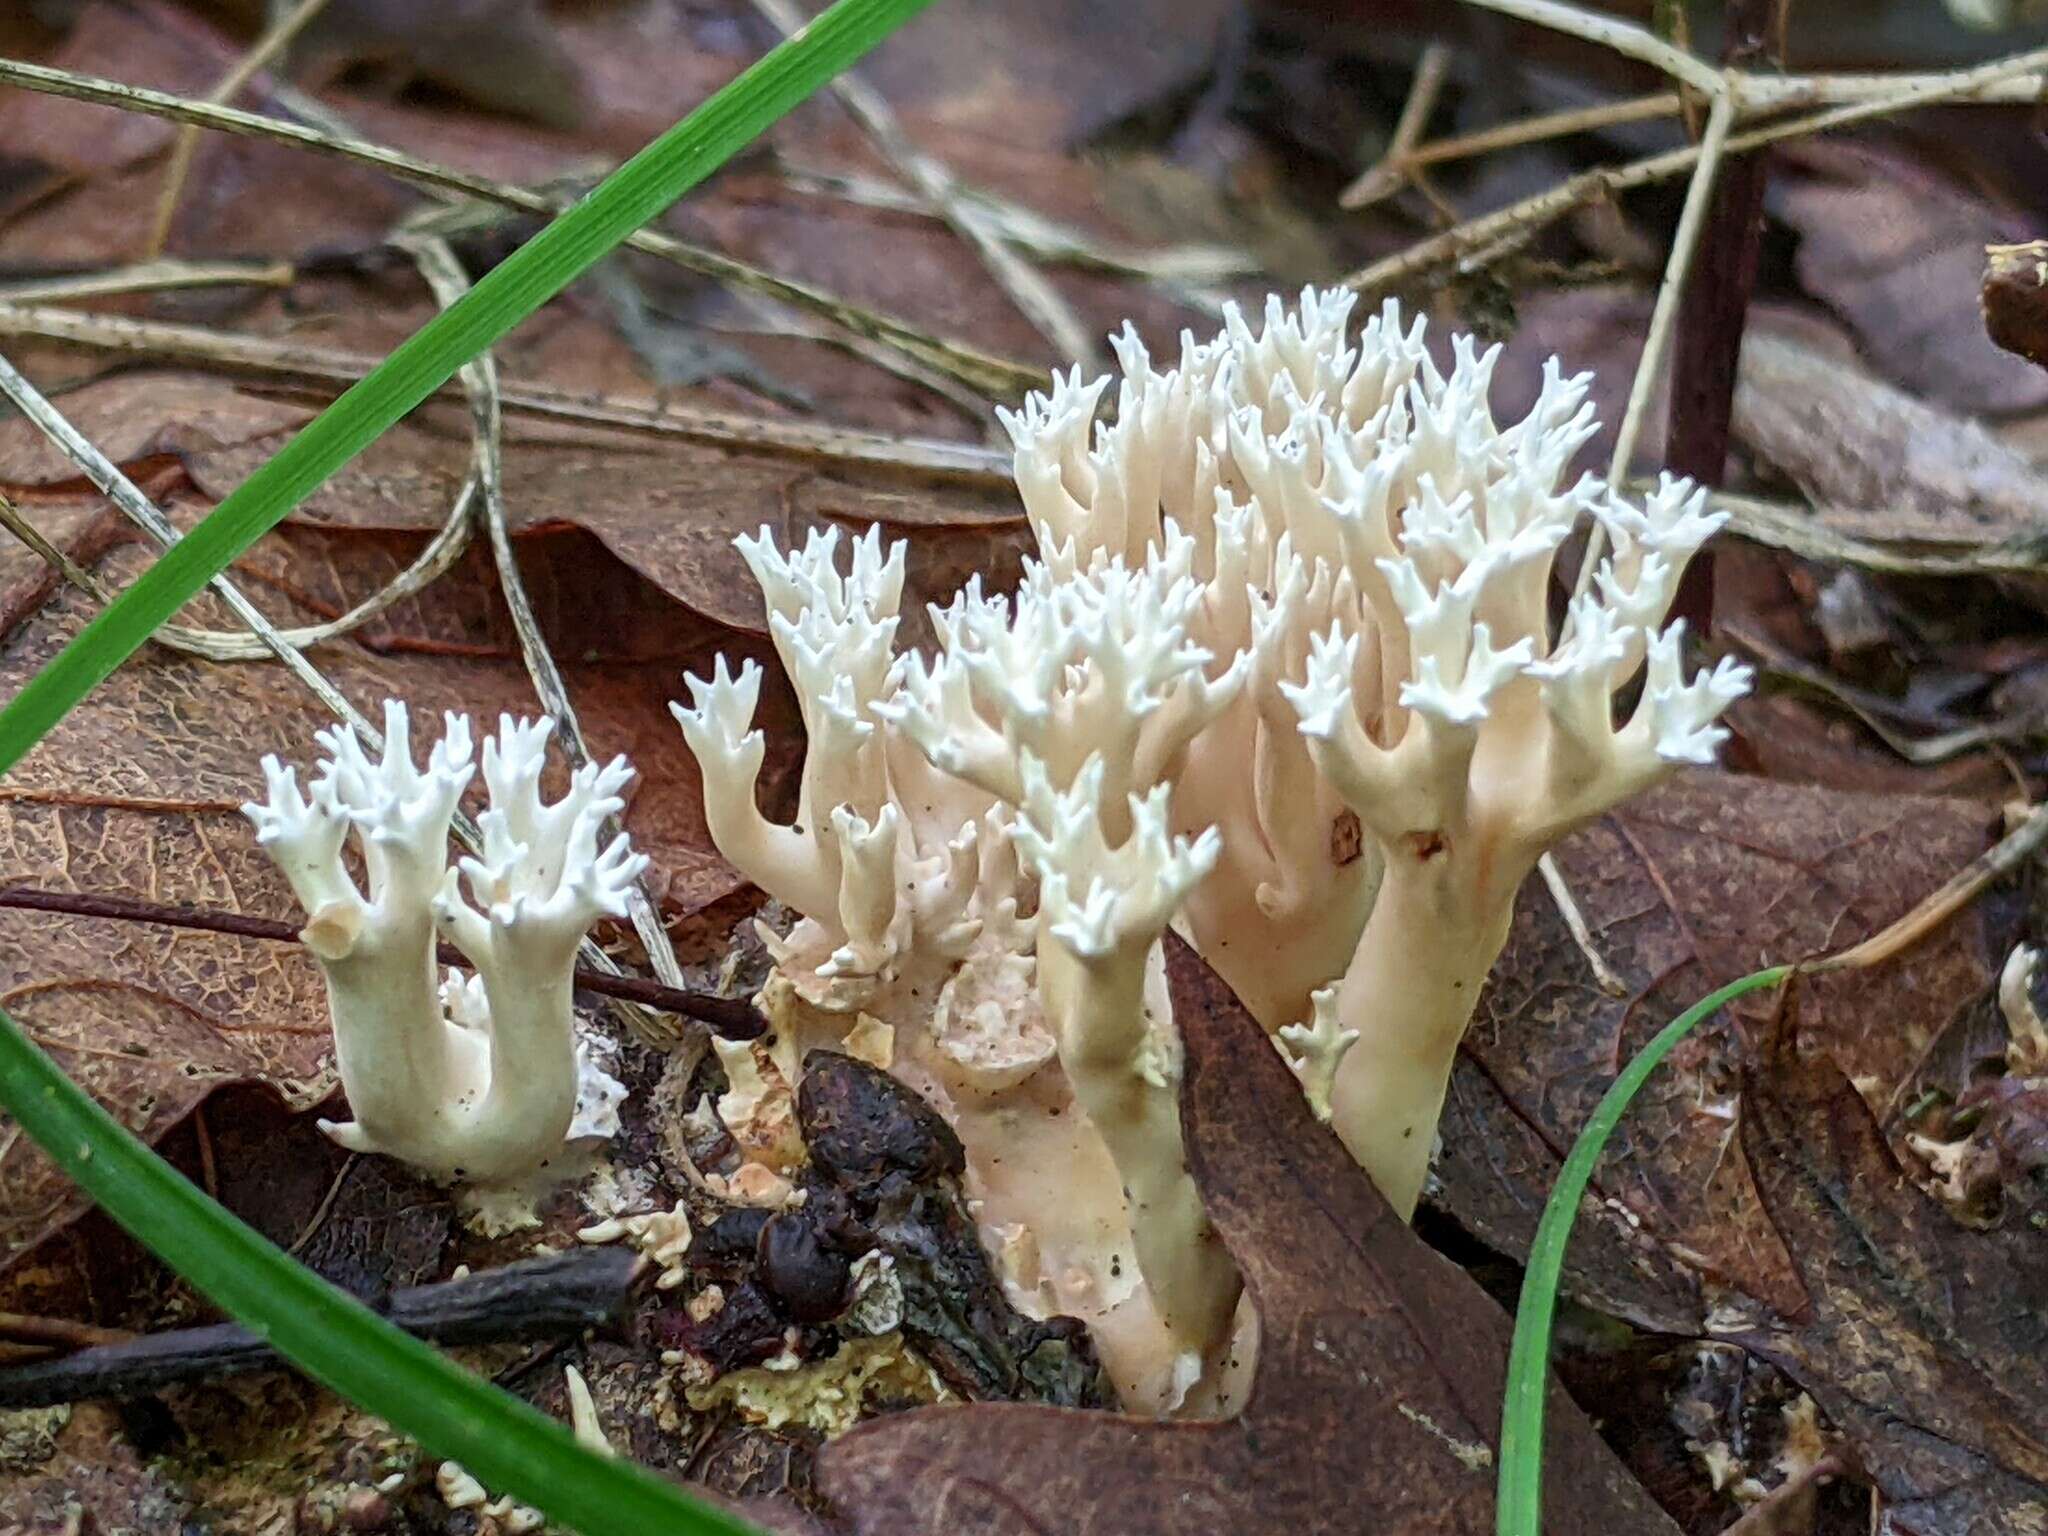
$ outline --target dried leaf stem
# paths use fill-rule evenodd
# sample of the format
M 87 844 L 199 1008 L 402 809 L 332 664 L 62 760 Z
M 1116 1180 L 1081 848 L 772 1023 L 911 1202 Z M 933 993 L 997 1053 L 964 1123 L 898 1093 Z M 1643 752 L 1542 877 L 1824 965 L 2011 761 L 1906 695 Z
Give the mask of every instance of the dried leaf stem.
M 277 59 L 302 30 L 323 11 L 329 0 L 303 0 L 274 24 L 222 77 L 205 99 L 212 105 L 231 101 L 258 72 Z M 145 246 L 145 259 L 154 260 L 163 254 L 179 200 L 198 144 L 199 130 L 190 124 L 181 130 L 172 146 L 163 187 Z
M 1695 168 L 1703 149 L 1695 143 L 1615 166 L 1597 167 L 1422 241 L 1349 274 L 1343 282 L 1365 294 L 1384 291 L 1446 265 L 1470 272 L 1519 248 L 1552 222 L 1585 203 L 1686 174 Z M 2025 78 L 2048 72 L 2048 49 L 2039 49 L 1942 75 L 1852 78 L 1855 89 L 1833 93 L 1820 85 L 1821 77 L 1777 83 L 1800 87 L 1771 97 L 1774 106 L 1842 98 L 1842 105 L 1731 134 L 1721 148 L 1725 155 L 1740 154 L 1768 144 L 1824 132 L 1943 101 L 2003 101 L 2032 99 L 2040 91 L 2038 82 Z M 2017 95 L 2005 94 L 2006 87 L 2020 88 Z M 1476 4 L 1492 4 L 1494 0 L 1468 0 Z
M 1800 970 L 1816 974 L 1845 969 L 1863 969 L 1886 961 L 1914 945 L 1976 899 L 1994 881 L 2014 872 L 2048 843 L 2048 801 L 2033 807 L 2014 829 L 1894 923 L 1852 947 L 1802 964 Z
M 1616 53 L 1649 64 L 1675 80 L 1711 97 L 1720 95 L 1725 87 L 1718 70 L 1641 26 L 1604 13 L 1588 11 L 1558 0 L 1465 0 L 1470 4 L 1597 44 Z
M 21 303 L 64 302 L 137 293 L 231 286 L 289 287 L 297 276 L 292 265 L 285 262 L 213 261 L 191 262 L 168 258 L 95 272 L 84 272 L 0 282 L 0 301 Z
M 1615 444 L 1608 475 L 1611 484 L 1624 479 L 1649 403 L 1712 197 L 1713 187 L 1734 119 L 1734 99 L 1730 94 L 1715 97 L 1699 145 L 1699 154 L 1688 188 Z M 1605 547 L 1605 525 L 1596 520 L 1589 534 L 1574 589 L 1575 596 L 1588 590 Z
M 889 163 L 976 253 L 1013 304 L 1068 362 L 1082 365 L 1090 374 L 1102 371 L 1102 357 L 1091 332 L 1046 276 L 1015 250 L 981 205 L 964 195 L 964 190 L 947 165 L 920 149 L 904 129 L 885 98 L 852 69 L 835 77 L 828 87 Z M 786 37 L 800 31 L 811 19 L 788 0 L 753 0 L 755 9 Z
M 976 444 L 898 438 L 859 430 L 691 408 L 647 399 L 601 397 L 532 384 L 501 384 L 500 399 L 506 410 L 606 427 L 647 432 L 747 450 L 851 464 L 990 486 L 1009 486 L 1012 477 L 1008 455 Z M 0 304 L 0 337 L 25 336 L 124 354 L 209 363 L 249 373 L 305 381 L 347 384 L 362 378 L 379 360 L 368 355 L 191 326 L 45 307 Z
M 322 623 L 279 630 L 279 636 L 295 648 L 304 648 L 349 633 L 396 603 L 422 590 L 452 566 L 468 543 L 475 482 L 468 481 L 457 495 L 447 521 L 402 573 L 339 617 Z M 167 648 L 213 661 L 259 660 L 272 655 L 269 645 L 257 634 L 208 630 L 185 625 L 165 624 L 152 637 Z M 12 502 L 0 495 L 0 524 L 68 581 L 103 605 L 116 595 L 94 573 L 82 567 L 49 541 Z
M 0 886 L 0 908 L 113 920 L 216 933 L 271 942 L 298 943 L 299 924 L 213 909 L 172 906 L 113 894 L 61 891 L 29 886 Z M 698 1020 L 725 1038 L 755 1038 L 765 1031 L 765 1021 L 748 999 L 725 996 L 583 965 L 575 970 L 575 986 L 583 991 Z M 440 944 L 436 953 L 441 964 L 466 965 L 466 960 L 452 945 Z
M 372 167 L 416 186 L 453 193 L 547 218 L 561 211 L 565 199 L 420 159 L 384 146 L 253 113 L 21 61 L 0 59 L 0 83 L 235 134 L 274 140 Z M 904 321 L 847 301 L 800 281 L 775 275 L 723 254 L 643 228 L 625 240 L 627 246 L 740 289 L 769 295 L 867 339 L 883 343 L 998 400 L 1012 400 L 1049 382 L 1042 370 L 923 332 Z
M 1365 208 L 1385 199 L 1410 182 L 1429 193 L 1430 189 L 1414 154 L 1439 99 L 1451 59 L 1450 47 L 1435 41 L 1425 48 L 1415 69 L 1406 98 L 1381 158 L 1339 193 L 1339 206 L 1353 210 Z

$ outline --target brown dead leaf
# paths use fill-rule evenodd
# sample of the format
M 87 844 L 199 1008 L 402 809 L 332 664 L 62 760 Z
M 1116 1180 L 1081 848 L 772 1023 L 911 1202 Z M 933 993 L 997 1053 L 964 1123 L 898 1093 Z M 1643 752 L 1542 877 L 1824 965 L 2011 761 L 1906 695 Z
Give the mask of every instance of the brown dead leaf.
M 866 1424 L 819 1453 L 818 1485 L 853 1532 L 912 1536 L 919 1532 L 1289 1532 L 1490 1533 L 1493 1520 L 1494 1453 L 1509 1322 L 1465 1273 L 1426 1247 L 1388 1208 L 1330 1132 L 1313 1121 L 1287 1067 L 1221 982 L 1182 943 L 1168 939 L 1168 967 L 1187 1051 L 1182 1111 L 1190 1158 L 1211 1217 L 1242 1269 L 1262 1323 L 1256 1385 L 1245 1411 L 1231 1422 L 1162 1424 L 1097 1413 L 1014 1405 L 973 1405 L 923 1410 Z M 1556 1530 L 1676 1531 L 1558 1389 L 1554 1389 L 1547 1513 Z
M 292 898 L 235 808 L 260 787 L 259 759 L 266 751 L 307 764 L 326 712 L 274 664 L 214 665 L 152 648 L 125 665 L 13 772 L 0 795 L 0 880 L 286 918 L 296 915 Z M 196 932 L 0 911 L 0 1001 L 126 1124 L 154 1140 L 214 1090 L 232 1081 L 266 1082 L 303 1108 L 332 1090 L 326 1007 L 317 970 L 292 948 Z M 671 910 L 688 912 L 739 889 L 739 877 L 710 851 L 695 771 L 666 714 L 685 667 L 706 671 L 715 630 L 660 597 L 578 533 L 542 537 L 533 580 L 594 753 L 628 752 L 640 769 L 627 822 L 659 871 L 656 886 Z M 408 699 L 429 721 L 447 707 L 483 717 L 536 707 L 482 552 L 473 550 L 470 566 L 390 615 L 377 634 L 382 653 L 345 641 L 313 652 L 321 669 L 370 714 L 387 695 Z M 305 533 L 267 540 L 252 559 L 250 588 L 281 623 L 302 622 L 340 610 L 388 577 L 403 556 L 377 535 Z M 0 1148 L 0 1263 L 18 1256 L 80 1209 L 72 1187 L 18 1134 Z M 83 596 L 64 588 L 31 605 L 0 644 L 0 693 L 20 687 L 93 611 Z M 145 557 L 131 542 L 104 552 L 72 550 L 117 587 L 134 577 Z M 194 608 L 200 622 L 229 627 L 211 599 Z M 172 514 L 186 525 L 203 509 L 172 501 Z
M 1797 1307 L 1716 1332 L 1773 1361 L 1808 1388 L 1855 1448 L 1884 1499 L 1888 1527 L 1910 1536 L 2038 1530 L 2048 1514 L 2048 1309 L 2048 1241 L 2027 1228 L 1983 1233 L 1960 1228 L 1901 1169 L 1861 1093 L 1830 1061 L 1803 1052 L 1801 1060 L 1776 1060 L 1751 1078 L 1742 1097 L 1741 1139 L 1768 1214 L 1796 1263 L 1802 1290 Z
M 2012 413 L 2048 404 L 2048 375 L 2001 350 L 1985 336 L 1977 302 L 1985 244 L 2021 240 L 2034 233 L 2026 217 L 1970 191 L 1920 158 L 1872 142 L 1811 139 L 1780 148 L 1781 159 L 1812 174 L 1775 178 L 1769 206 L 1801 235 L 1796 270 L 1805 289 L 1848 321 L 1867 355 L 1885 377 L 1949 408 L 1968 413 Z
M 613 435 L 547 433 L 537 439 L 515 433 L 503 458 L 507 507 L 515 532 L 566 524 L 588 530 L 621 560 L 691 611 L 730 629 L 765 636 L 766 623 L 755 584 L 732 540 L 768 525 L 783 548 L 801 540 L 810 528 L 837 523 L 854 535 L 879 522 L 889 537 L 913 535 L 905 612 L 916 616 L 926 600 L 944 601 L 975 571 L 1000 586 L 1012 582 L 1029 537 L 1013 493 L 883 474 L 859 476 L 792 456 L 626 439 Z M 461 437 L 418 424 L 394 428 L 299 507 L 292 521 L 324 526 L 427 533 L 441 523 L 467 469 L 469 449 Z M 197 486 L 211 496 L 222 496 L 279 447 L 288 433 L 196 450 L 183 459 Z
M 1209 71 L 1230 9 L 1225 0 L 1143 0 L 1113 7 L 1075 0 L 1020 7 L 993 0 L 964 0 L 958 4 L 934 8 L 880 48 L 864 69 L 895 101 L 991 142 L 1027 143 L 1045 151 L 1069 151 L 1095 132 L 1197 86 Z
M 27 181 L 35 195 L 0 202 L 10 260 L 17 263 L 89 270 L 117 265 L 138 253 L 163 184 L 167 149 L 176 130 L 168 121 L 11 91 L 0 109 L 0 139 L 11 157 L 41 172 Z M 200 140 L 180 202 L 169 248 L 175 255 L 289 257 L 376 235 L 415 199 L 383 175 L 333 159 L 261 141 L 210 135 Z M 100 2 L 86 6 L 52 62 L 65 69 L 202 98 L 239 57 L 240 49 L 178 7 L 147 0 L 126 7 Z
M 135 475 L 145 469 L 145 461 L 161 456 L 183 459 L 293 432 L 314 414 L 303 407 L 254 395 L 223 380 L 202 375 L 152 371 L 114 375 L 63 393 L 60 407 L 71 424 L 106 456 Z M 38 430 L 18 415 L 0 422 L 0 485 L 13 495 L 85 482 L 77 467 Z
M 1714 987 L 1757 968 L 1845 947 L 1902 915 L 1991 842 L 1994 816 L 1974 803 L 1902 795 L 1868 796 L 1700 772 L 1686 774 L 1574 835 L 1559 851 L 1559 863 L 1606 960 L 1635 990 L 1622 1000 L 1599 991 L 1547 894 L 1529 887 L 1459 1063 L 1446 1106 L 1434 1201 L 1494 1248 L 1524 1254 L 1563 1155 L 1619 1069 L 1670 1019 Z M 1729 1287 L 1788 1312 L 1798 1304 L 1798 1272 L 1760 1202 L 1736 1130 L 1738 1084 L 1751 1030 L 1770 1019 L 1768 1002 L 1733 1008 L 1734 1021 L 1708 1026 L 1679 1048 L 1644 1088 L 1609 1144 L 1568 1258 L 1567 1289 L 1601 1309 L 1663 1332 L 1697 1334 L 1713 1301 Z M 1848 1071 L 1893 1135 L 1926 1061 L 1994 975 L 1980 914 L 1973 910 L 1885 968 L 1810 979 L 1801 996 L 1810 1039 Z
M 81 176 L 132 165 L 165 149 L 177 130 L 162 120 L 14 91 L 0 94 L 0 141 L 8 144 L 10 159 L 42 166 L 46 174 L 38 183 L 46 190 L 53 176 Z M 84 6 L 55 50 L 42 63 L 73 72 L 94 74 L 185 95 L 203 95 L 224 66 L 204 45 L 197 45 L 180 29 L 154 29 L 144 23 L 131 8 L 101 2 Z
M 1815 502 L 1829 528 L 1853 537 L 1968 546 L 2048 533 L 2048 482 L 2036 467 L 1979 425 L 1890 384 L 1786 331 L 1753 326 L 1746 340 L 1734 409 L 1734 431 L 1747 446 Z

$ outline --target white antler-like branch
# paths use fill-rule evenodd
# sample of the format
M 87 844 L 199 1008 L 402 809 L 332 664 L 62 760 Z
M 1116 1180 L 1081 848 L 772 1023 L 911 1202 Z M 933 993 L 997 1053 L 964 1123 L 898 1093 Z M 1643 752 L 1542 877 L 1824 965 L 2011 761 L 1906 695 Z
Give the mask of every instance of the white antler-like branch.
M 619 793 L 632 774 L 623 758 L 579 770 L 562 801 L 543 802 L 539 783 L 552 722 L 501 718 L 498 735 L 485 744 L 483 768 L 492 806 L 482 814 L 483 853 L 460 864 L 476 906 L 462 900 L 446 858 L 449 823 L 474 770 L 469 720 L 452 714 L 422 770 L 412 760 L 408 711 L 395 700 L 385 706 L 386 751 L 373 763 L 352 732 L 332 728 L 319 737 L 328 752 L 308 797 L 300 794 L 293 771 L 266 758 L 267 801 L 243 807 L 309 913 L 304 937 L 326 975 L 340 1071 L 356 1119 L 324 1128 L 350 1149 L 395 1155 L 438 1178 L 509 1187 L 536 1174 L 558 1155 L 566 1138 L 615 1129 L 619 1089 L 578 1050 L 571 999 L 574 959 L 580 939 L 598 917 L 623 915 L 626 892 L 646 864 L 622 835 L 597 848 L 603 821 L 624 808 Z M 477 970 L 474 979 L 438 981 L 434 955 L 437 922 Z M 368 892 L 359 891 L 342 861 L 343 842 L 352 828 L 363 853 Z

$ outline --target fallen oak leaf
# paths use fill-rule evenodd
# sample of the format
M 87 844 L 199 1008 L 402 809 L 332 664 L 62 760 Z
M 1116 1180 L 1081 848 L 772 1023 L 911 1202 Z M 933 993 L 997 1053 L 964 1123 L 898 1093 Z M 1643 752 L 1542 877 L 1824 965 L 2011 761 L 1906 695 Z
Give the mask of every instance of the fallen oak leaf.
M 1008 482 L 975 484 L 851 464 L 831 467 L 768 447 L 755 451 L 670 440 L 655 444 L 593 429 L 573 433 L 514 421 L 504 451 L 504 482 L 510 526 L 516 537 L 563 523 L 586 529 L 628 566 L 694 613 L 743 633 L 767 634 L 752 579 L 732 540 L 768 525 L 785 546 L 813 528 L 838 523 L 854 534 L 872 523 L 912 536 L 904 615 L 921 623 L 923 600 L 944 600 L 976 571 L 1004 586 L 1013 581 L 1031 536 Z M 460 435 L 432 429 L 445 418 L 429 406 L 419 423 L 401 423 L 305 501 L 286 526 L 426 534 L 438 527 L 467 467 L 467 448 Z M 284 433 L 195 449 L 182 458 L 193 483 L 210 498 L 224 496 L 275 451 Z
M 1526 892 L 1463 1049 L 1447 1100 L 1432 1202 L 1497 1252 L 1524 1254 L 1561 1160 L 1624 1063 L 1687 1004 L 1765 963 L 1839 950 L 1886 928 L 1991 844 L 1995 814 L 1977 803 L 1927 796 L 1859 794 L 1702 771 L 1686 773 L 1574 834 L 1559 850 L 1559 864 L 1604 958 L 1631 986 L 1628 998 L 1601 992 L 1554 905 L 1539 889 Z M 1737 1095 L 1750 1032 L 1770 1019 L 1770 1001 L 1740 1001 L 1681 1045 L 1644 1087 L 1607 1147 L 1567 1259 L 1566 1294 L 1653 1331 L 1697 1337 L 1725 1288 L 1783 1309 L 1797 1304 L 1797 1271 L 1761 1207 L 1736 1133 Z M 1890 966 L 1811 977 L 1804 986 L 1809 1036 L 1838 1060 L 1898 1137 L 1923 1075 L 1993 981 L 1985 913 L 1963 913 Z
M 1260 1322 L 1259 1356 L 1248 1406 L 1232 1421 L 1161 1423 L 1065 1409 L 987 1404 L 931 1408 L 865 1424 L 820 1452 L 816 1484 L 854 1533 L 896 1536 L 972 1530 L 978 1533 L 1287 1531 L 1297 1536 L 1370 1530 L 1381 1536 L 1478 1536 L 1493 1530 L 1495 1439 L 1507 1352 L 1509 1322 L 1476 1283 L 1402 1224 L 1330 1132 L 1313 1119 L 1293 1077 L 1260 1029 L 1194 952 L 1169 937 L 1167 968 L 1186 1053 L 1181 1109 L 1189 1156 L 1212 1221 L 1239 1264 Z M 1556 1387 L 1548 1509 L 1555 1530 L 1676 1531 Z
M 1807 1389 L 1848 1439 L 1885 1500 L 1888 1529 L 1910 1536 L 2039 1530 L 2048 1514 L 2048 1271 L 2048 1241 L 2026 1228 L 1982 1232 L 1959 1226 L 1902 1169 L 1860 1093 L 1829 1059 L 1779 1057 L 1745 1084 L 1740 1135 L 1766 1209 L 1798 1268 L 1807 1300 L 1802 1310 L 1716 1328 L 1716 1335 L 1773 1362 Z

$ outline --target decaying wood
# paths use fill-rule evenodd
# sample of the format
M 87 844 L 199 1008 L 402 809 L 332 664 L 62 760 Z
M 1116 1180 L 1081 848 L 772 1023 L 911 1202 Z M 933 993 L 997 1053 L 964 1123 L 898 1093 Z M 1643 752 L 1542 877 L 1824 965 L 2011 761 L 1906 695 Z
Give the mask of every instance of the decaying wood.
M 2036 364 L 2048 367 L 2048 240 L 1987 247 L 1981 297 L 1986 330 L 1993 343 Z

